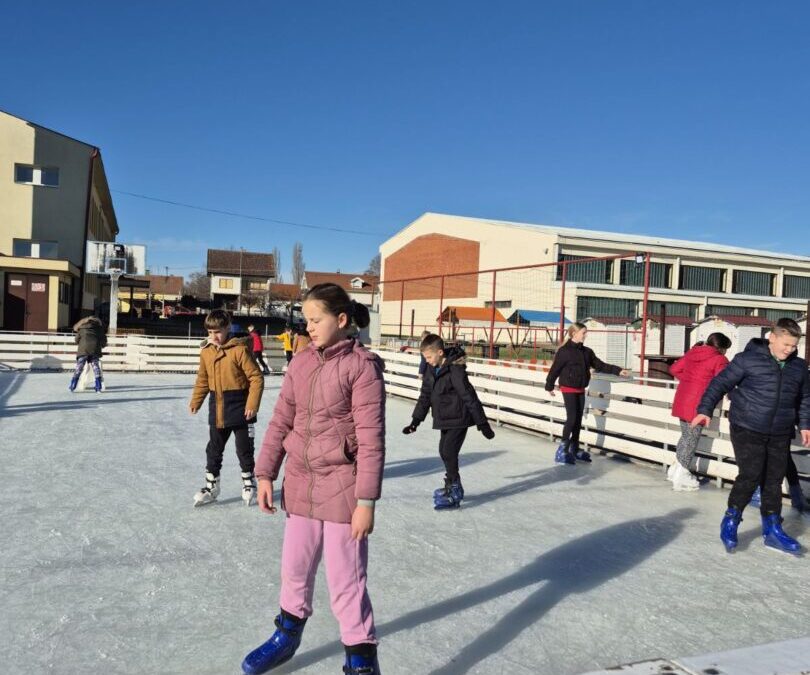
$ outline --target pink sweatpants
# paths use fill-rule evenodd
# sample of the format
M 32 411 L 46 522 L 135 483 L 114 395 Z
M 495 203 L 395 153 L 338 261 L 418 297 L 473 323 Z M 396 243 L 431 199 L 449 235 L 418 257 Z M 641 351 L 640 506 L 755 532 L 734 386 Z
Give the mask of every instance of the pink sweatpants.
M 312 616 L 312 600 L 317 569 L 322 555 L 325 556 L 326 576 L 332 611 L 339 623 L 342 643 L 348 646 L 366 643 L 377 643 L 372 607 L 367 591 L 368 538 L 358 541 L 351 539 L 351 525 L 313 519 L 288 513 L 285 526 L 281 566 L 281 576 L 280 607 L 291 614 L 303 618 Z

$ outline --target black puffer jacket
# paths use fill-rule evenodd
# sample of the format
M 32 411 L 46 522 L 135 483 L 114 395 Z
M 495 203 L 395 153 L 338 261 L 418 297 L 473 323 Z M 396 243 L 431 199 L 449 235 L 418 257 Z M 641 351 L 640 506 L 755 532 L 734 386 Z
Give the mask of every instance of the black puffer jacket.
M 445 351 L 445 361 L 438 371 L 427 364 L 418 401 L 412 417 L 415 427 L 427 417 L 428 410 L 432 410 L 434 429 L 466 428 L 471 426 L 487 424 L 486 416 L 482 405 L 466 374 L 465 353 L 461 348 L 450 348 Z
M 601 373 L 617 375 L 621 374 L 622 369 L 618 366 L 607 364 L 598 359 L 593 351 L 582 343 L 569 340 L 558 349 L 546 379 L 545 390 L 552 391 L 558 378 L 561 386 L 586 389 L 591 378 L 591 368 Z
M 93 356 L 97 358 L 101 358 L 103 349 L 107 344 L 106 334 L 101 320 L 94 316 L 88 316 L 77 322 L 74 326 L 74 331 L 76 332 L 75 341 L 78 345 L 77 350 L 77 356 Z
M 810 380 L 806 362 L 794 353 L 780 366 L 771 354 L 767 339 L 755 338 L 750 341 L 743 352 L 737 354 L 726 368 L 711 380 L 698 406 L 697 413 L 711 416 L 714 409 L 724 395 L 729 394 L 730 401 L 729 420 L 732 425 L 764 434 L 793 435 L 797 424 L 801 430 L 810 430 Z

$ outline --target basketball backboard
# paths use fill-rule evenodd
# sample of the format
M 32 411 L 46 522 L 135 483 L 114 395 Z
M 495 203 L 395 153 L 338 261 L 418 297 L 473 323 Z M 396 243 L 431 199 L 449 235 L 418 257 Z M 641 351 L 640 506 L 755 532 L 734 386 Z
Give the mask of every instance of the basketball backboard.
M 104 275 L 111 274 L 143 275 L 146 273 L 146 251 L 145 246 L 124 244 L 115 242 L 109 242 L 87 241 L 86 252 L 86 262 L 85 269 L 86 273 Z

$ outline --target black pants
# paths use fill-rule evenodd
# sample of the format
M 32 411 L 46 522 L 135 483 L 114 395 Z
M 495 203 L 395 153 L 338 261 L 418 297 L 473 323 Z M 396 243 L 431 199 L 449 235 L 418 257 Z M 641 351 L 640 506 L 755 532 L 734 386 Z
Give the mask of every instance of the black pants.
M 792 436 L 788 435 L 773 436 L 752 431 L 736 426 L 731 426 L 731 439 L 738 468 L 738 476 L 729 495 L 728 506 L 736 508 L 741 512 L 749 502 L 757 486 L 761 485 L 761 511 L 763 515 L 781 513 L 782 499 L 781 485 L 786 473 L 787 464 Z
M 467 428 L 441 429 L 439 449 L 440 456 L 444 464 L 447 478 L 452 481 L 459 480 L 459 454 L 467 433 Z
M 562 442 L 569 441 L 572 448 L 579 442 L 579 438 L 584 410 L 586 397 L 584 393 L 562 393 L 566 411 L 566 420 L 562 434 Z
M 285 351 L 285 354 L 288 365 L 290 363 L 293 357 L 294 353 L 291 351 Z
M 256 361 L 264 373 L 268 373 L 269 371 L 268 367 L 266 363 L 263 358 L 263 353 L 260 351 L 254 351 L 253 354 Z
M 789 485 L 796 485 L 800 483 L 797 469 L 794 461 L 790 452 L 788 452 L 787 464 L 786 471 L 786 478 Z
M 219 429 L 214 426 L 209 426 L 209 442 L 206 448 L 207 464 L 206 470 L 216 476 L 220 474 L 225 446 L 232 432 L 235 437 L 236 451 L 240 466 L 242 471 L 252 473 L 254 469 L 254 424 L 247 424 Z

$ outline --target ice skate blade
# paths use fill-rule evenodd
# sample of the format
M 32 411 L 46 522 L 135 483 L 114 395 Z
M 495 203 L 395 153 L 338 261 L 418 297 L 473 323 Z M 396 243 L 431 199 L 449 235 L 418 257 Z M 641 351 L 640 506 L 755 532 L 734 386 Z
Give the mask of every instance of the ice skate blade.
M 677 486 L 673 485 L 673 491 L 678 492 L 694 492 L 700 490 L 700 486 Z
M 798 558 L 804 557 L 802 548 L 792 551 L 785 549 L 772 546 L 764 542 L 764 547 L 768 550 Z
M 195 500 L 194 505 L 195 508 L 208 505 L 215 503 L 216 503 L 216 499 L 213 499 L 209 500 Z

